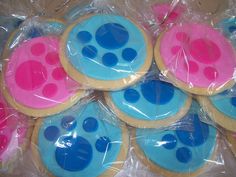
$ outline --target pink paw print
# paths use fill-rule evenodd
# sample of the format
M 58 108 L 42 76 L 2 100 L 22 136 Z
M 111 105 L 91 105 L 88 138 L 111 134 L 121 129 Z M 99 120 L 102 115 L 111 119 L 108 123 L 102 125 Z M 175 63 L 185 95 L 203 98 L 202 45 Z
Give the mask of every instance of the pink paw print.
M 204 88 L 207 89 L 212 86 L 219 87 L 223 85 L 232 79 L 234 70 L 236 66 L 236 59 L 235 54 L 233 48 L 229 42 L 224 38 L 222 34 L 209 26 L 201 24 L 185 24 L 181 25 L 177 25 L 172 28 L 163 35 L 160 42 L 160 54 L 163 61 L 166 69 L 172 73 L 177 79 L 183 82 L 187 85 L 191 85 L 194 87 Z
M 68 80 L 71 82 L 76 83 L 68 77 L 61 65 L 59 55 L 59 38 L 55 37 L 37 37 L 24 42 L 14 49 L 10 57 L 6 67 L 6 71 L 4 77 L 7 88 L 11 96 L 17 103 L 29 108 L 36 109 L 34 110 L 43 109 L 49 109 L 61 104 L 68 100 L 72 96 L 76 94 L 70 90 L 67 85 Z M 76 84 L 78 86 L 80 85 Z
M 188 72 L 192 74 L 197 73 L 199 70 L 199 65 L 204 64 L 206 65 L 203 70 L 204 75 L 208 80 L 212 81 L 216 80 L 219 75 L 219 74 L 217 70 L 212 64 L 214 64 L 220 58 L 221 54 L 220 50 L 216 44 L 212 41 L 207 39 L 201 38 L 195 40 L 190 42 L 190 38 L 186 33 L 182 32 L 178 32 L 176 35 L 176 39 L 182 44 L 174 46 L 171 49 L 172 54 L 183 59 L 184 60 L 184 69 Z M 189 54 L 191 59 L 187 59 L 190 57 L 186 56 Z M 184 57 L 188 57 L 185 61 Z

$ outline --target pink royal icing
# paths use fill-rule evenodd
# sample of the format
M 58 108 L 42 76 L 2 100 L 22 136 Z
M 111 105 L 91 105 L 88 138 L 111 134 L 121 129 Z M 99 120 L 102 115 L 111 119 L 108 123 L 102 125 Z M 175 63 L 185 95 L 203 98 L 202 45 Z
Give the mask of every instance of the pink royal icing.
M 173 27 L 168 31 L 164 34 L 160 42 L 160 54 L 167 69 L 179 80 L 196 87 L 207 88 L 210 86 L 214 86 L 218 87 L 226 83 L 227 81 L 232 80 L 233 74 L 236 67 L 236 58 L 234 50 L 229 41 L 225 39 L 223 35 L 218 31 L 207 25 L 203 24 L 191 24 L 187 24 L 177 25 Z
M 18 113 L 7 105 L 1 94 L 0 95 L 0 163 L 8 161 L 22 145 L 25 142 L 27 134 L 28 122 L 26 117 L 21 114 Z
M 57 105 L 62 103 L 74 94 L 67 86 L 66 78 L 68 78 L 70 82 L 75 82 L 69 78 L 62 67 L 60 63 L 59 54 L 59 38 L 55 37 L 38 37 L 24 42 L 21 44 L 14 50 L 9 59 L 6 70 L 5 77 L 6 84 L 12 97 L 19 103 L 25 106 L 32 108 L 49 108 Z

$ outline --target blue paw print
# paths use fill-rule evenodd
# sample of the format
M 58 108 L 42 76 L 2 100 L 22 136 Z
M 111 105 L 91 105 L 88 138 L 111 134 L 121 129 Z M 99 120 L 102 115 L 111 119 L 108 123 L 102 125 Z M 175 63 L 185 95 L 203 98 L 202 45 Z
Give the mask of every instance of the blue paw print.
M 176 158 L 179 162 L 184 163 L 188 163 L 192 158 L 192 151 L 191 147 L 196 147 L 201 145 L 207 141 L 209 134 L 209 128 L 207 124 L 202 123 L 199 119 L 197 114 L 190 114 L 183 119 L 181 121 L 192 124 L 193 126 L 193 130 L 192 131 L 184 130 L 176 130 L 176 135 L 171 134 L 167 134 L 162 137 L 163 147 L 168 150 L 172 150 L 176 148 L 179 139 L 179 141 L 185 146 L 177 148 L 176 151 Z
M 112 92 L 109 92 L 109 99 L 111 99 L 115 106 L 120 110 L 125 113 L 133 119 L 138 120 L 145 120 L 149 121 L 165 119 L 175 115 L 186 105 L 186 101 L 188 100 L 188 96 L 183 92 L 172 85 L 172 84 L 158 80 L 150 80 L 148 79 L 136 85 L 128 88 L 124 90 Z M 181 102 L 178 100 L 182 100 Z
M 57 163 L 62 169 L 73 172 L 77 171 L 81 171 L 85 169 L 91 162 L 95 151 L 99 153 L 104 153 L 110 150 L 112 145 L 109 137 L 104 136 L 98 137 L 94 145 L 89 139 L 85 138 L 90 135 L 82 137 L 79 132 L 76 132 L 76 127 L 80 125 L 78 125 L 76 119 L 72 116 L 64 116 L 61 121 L 60 127 L 56 126 L 48 126 L 44 131 L 44 136 L 46 140 L 54 143 L 56 147 L 55 154 L 55 159 Z M 97 131 L 99 127 L 99 124 L 96 118 L 92 117 L 87 117 L 82 124 L 83 131 L 88 134 Z M 64 130 L 65 131 L 73 134 L 67 135 L 62 135 Z M 96 150 L 93 150 L 94 146 Z
M 137 51 L 135 49 L 127 47 L 124 47 L 127 43 L 129 39 L 129 33 L 125 27 L 119 24 L 115 23 L 106 23 L 98 28 L 95 33 L 95 38 L 97 43 L 101 47 L 107 51 L 102 57 L 102 64 L 107 67 L 112 67 L 117 65 L 119 61 L 119 57 L 128 62 L 131 62 L 136 59 L 137 55 Z M 77 39 L 79 43 L 85 45 L 82 49 L 82 55 L 86 58 L 91 59 L 95 59 L 99 54 L 99 50 L 93 45 L 89 43 L 93 40 L 93 35 L 88 31 L 79 31 L 77 34 Z M 112 52 L 112 50 L 116 50 L 121 48 L 122 52 L 121 57 L 116 54 Z
M 174 94 L 174 88 L 171 84 L 163 82 L 156 80 L 152 80 L 147 82 L 146 82 L 141 85 L 141 93 L 146 100 L 151 103 L 157 105 L 162 105 L 167 103 L 173 98 Z M 139 92 L 137 90 L 133 89 L 127 89 L 126 91 L 125 89 L 124 96 L 125 100 L 130 103 L 135 103 L 139 101 L 140 97 L 141 97 Z

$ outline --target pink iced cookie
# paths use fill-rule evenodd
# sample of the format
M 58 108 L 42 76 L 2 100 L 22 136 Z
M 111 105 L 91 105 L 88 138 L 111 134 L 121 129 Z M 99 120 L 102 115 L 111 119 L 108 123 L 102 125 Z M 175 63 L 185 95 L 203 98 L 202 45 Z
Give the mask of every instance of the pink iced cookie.
M 36 116 L 44 116 L 57 113 L 73 105 L 80 97 L 85 92 L 83 91 L 74 92 L 71 88 L 68 87 L 68 82 L 75 84 L 75 82 L 68 77 L 61 65 L 58 53 L 59 51 L 59 38 L 55 37 L 37 37 L 24 42 L 14 49 L 9 58 L 9 60 L 5 68 L 4 78 L 7 89 L 4 90 L 4 94 L 8 102 L 27 115 Z M 72 100 L 72 96 L 74 96 Z
M 174 7 L 170 4 L 172 3 L 157 3 L 152 6 L 152 10 L 154 14 L 156 20 L 158 24 L 159 24 L 163 27 L 170 24 L 175 23 L 181 16 L 184 12 L 185 10 L 185 6 L 179 3 L 175 6 Z
M 232 86 L 233 86 L 233 74 L 236 67 L 236 57 L 235 52 L 231 44 L 220 32 L 205 24 L 193 24 L 189 23 L 174 26 L 162 35 L 157 42 L 155 49 L 155 59 L 158 66 L 162 73 L 166 73 L 170 80 L 174 82 L 178 86 L 183 89 L 192 93 L 202 95 L 210 95 L 218 93 Z
M 8 168 L 13 161 L 17 156 L 17 152 L 25 149 L 27 144 L 29 141 L 28 136 L 30 133 L 29 123 L 29 119 L 21 114 L 17 112 L 8 106 L 0 93 L 0 169 L 4 167 L 4 170 L 8 170 Z

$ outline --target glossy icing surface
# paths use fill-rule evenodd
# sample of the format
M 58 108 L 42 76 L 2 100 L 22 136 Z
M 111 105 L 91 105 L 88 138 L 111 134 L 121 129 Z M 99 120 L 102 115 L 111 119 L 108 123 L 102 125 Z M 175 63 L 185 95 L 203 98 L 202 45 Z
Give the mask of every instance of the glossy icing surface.
M 236 68 L 236 58 L 233 47 L 229 41 L 218 31 L 209 26 L 204 24 L 186 23 L 187 24 L 177 25 L 173 27 L 164 34 L 161 40 L 160 45 L 160 54 L 167 69 L 179 80 L 194 87 L 208 88 L 213 86 L 217 87 L 221 86 L 232 79 L 235 66 Z
M 134 23 L 124 17 L 112 15 L 96 15 L 82 21 L 74 26 L 70 32 L 67 39 L 66 44 L 66 53 L 71 64 L 80 72 L 92 78 L 102 80 L 116 80 L 128 77 L 131 74 L 140 70 L 146 59 L 147 55 L 147 48 L 143 33 L 141 31 Z
M 57 105 L 62 103 L 74 94 L 68 87 L 66 79 L 69 79 L 69 81 L 74 82 L 67 75 L 61 65 L 58 53 L 59 45 L 59 38 L 55 37 L 35 37 L 37 38 L 30 39 L 22 43 L 17 47 L 13 51 L 6 66 L 6 69 L 4 77 L 8 89 L 11 96 L 19 103 L 25 106 L 32 108 L 49 108 Z
M 144 120 L 159 120 L 167 118 L 174 115 L 180 111 L 180 110 L 186 103 L 188 96 L 180 90 L 172 85 L 168 83 L 157 80 L 148 80 L 139 83 L 135 86 L 130 87 L 124 90 L 119 91 L 111 92 L 109 94 L 113 102 L 117 108 L 126 114 L 135 119 Z
M 95 102 L 91 102 L 82 109 L 80 110 L 67 111 L 62 114 L 57 115 L 45 118 L 43 121 L 38 134 L 38 144 L 40 155 L 44 164 L 50 172 L 57 176 L 69 177 L 72 176 L 88 176 L 93 177 L 98 176 L 105 172 L 116 160 L 120 151 L 122 140 L 122 130 L 118 127 L 100 119 L 108 115 L 99 113 L 99 105 Z
M 184 173 L 193 172 L 204 166 L 206 159 L 211 159 L 213 154 L 216 143 L 216 129 L 204 123 L 200 122 L 197 112 L 194 111 L 195 108 L 192 107 L 188 114 L 182 119 L 179 121 L 184 125 L 177 128 L 177 130 L 156 131 L 151 129 L 149 130 L 141 129 L 137 129 L 136 134 L 136 142 L 141 149 L 144 153 L 146 157 L 152 161 L 155 164 L 165 169 L 173 172 Z

